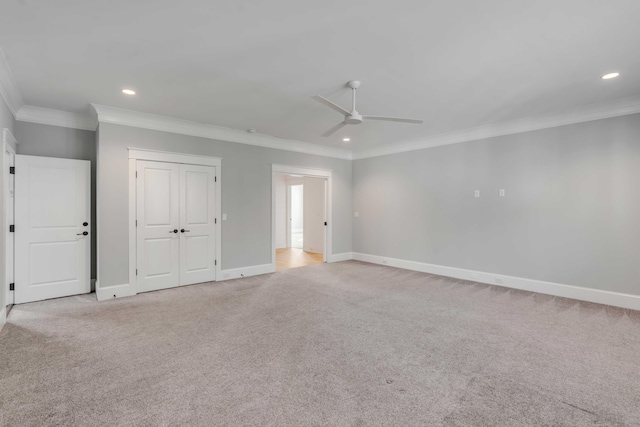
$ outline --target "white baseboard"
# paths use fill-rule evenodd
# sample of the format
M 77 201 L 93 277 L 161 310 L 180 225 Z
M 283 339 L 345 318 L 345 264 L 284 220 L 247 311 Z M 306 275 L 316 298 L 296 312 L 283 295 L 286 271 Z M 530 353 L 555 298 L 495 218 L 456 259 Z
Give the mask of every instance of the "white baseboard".
M 221 281 L 270 273 L 275 272 L 275 267 L 270 264 L 265 264 L 263 265 L 259 265 L 233 269 L 226 270 L 222 270 L 222 278 L 220 278 L 216 281 Z M 126 284 L 117 285 L 101 288 L 97 282 L 96 284 L 96 294 L 98 301 L 102 301 L 110 299 L 132 296 L 137 294 L 133 286 Z
M 96 282 L 96 295 L 98 301 L 102 301 L 110 299 L 117 298 L 132 296 L 137 294 L 133 286 L 126 284 L 117 285 L 106 287 L 100 287 L 98 282 Z
M 353 253 L 351 252 L 345 252 L 347 253 L 333 254 L 329 254 L 327 262 L 331 263 L 336 262 L 344 261 L 353 259 Z
M 247 277 L 270 273 L 276 272 L 275 266 L 271 264 L 265 264 L 261 265 L 258 265 L 226 270 L 222 270 L 222 278 L 217 281 L 223 281 L 235 279 L 243 277 Z
M 635 295 L 601 290 L 576 286 L 490 273 L 464 269 L 410 261 L 353 252 L 353 259 L 361 261 L 439 275 L 477 282 L 563 297 L 631 309 L 640 310 L 640 295 Z
M 6 322 L 7 313 L 6 312 L 6 307 L 2 307 L 2 308 L 0 311 L 0 329 L 1 331 Z

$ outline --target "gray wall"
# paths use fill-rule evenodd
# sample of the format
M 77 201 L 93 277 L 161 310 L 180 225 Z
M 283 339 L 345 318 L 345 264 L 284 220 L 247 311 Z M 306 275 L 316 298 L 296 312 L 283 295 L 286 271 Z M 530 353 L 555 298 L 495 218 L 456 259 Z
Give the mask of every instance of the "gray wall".
M 91 210 L 92 214 L 90 219 L 92 238 L 91 278 L 96 278 L 96 264 L 97 260 L 96 253 L 96 156 L 96 132 L 92 131 L 75 129 L 25 122 L 17 121 L 15 125 L 15 136 L 19 143 L 17 154 L 84 160 L 91 160 Z
M 351 251 L 351 161 L 273 149 L 110 124 L 100 124 L 98 136 L 99 247 L 99 287 L 128 284 L 128 147 L 150 149 L 222 157 L 222 212 L 227 213 L 228 219 L 222 223 L 222 269 L 230 269 L 271 263 L 271 163 L 329 169 L 333 170 L 333 254 Z
M 360 213 L 353 223 L 353 251 L 369 254 L 626 293 L 640 295 L 640 115 L 626 116 L 543 130 L 354 161 L 353 166 L 353 188 L 354 210 Z M 497 197 L 500 188 L 506 189 L 506 198 Z M 481 190 L 481 198 L 474 198 L 475 189 Z

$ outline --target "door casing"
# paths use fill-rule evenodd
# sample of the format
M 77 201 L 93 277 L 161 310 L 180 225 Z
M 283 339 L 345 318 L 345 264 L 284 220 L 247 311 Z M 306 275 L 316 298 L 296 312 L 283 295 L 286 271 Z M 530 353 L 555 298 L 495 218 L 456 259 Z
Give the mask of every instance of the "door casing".
M 15 250 L 14 243 L 15 237 L 14 233 L 8 233 L 9 227 L 14 222 L 14 204 L 15 200 L 14 183 L 8 168 L 15 165 L 15 152 L 11 146 L 6 141 L 3 145 L 4 157 L 4 162 L 3 173 L 5 177 L 3 194 L 5 203 L 5 231 L 6 235 L 5 250 L 6 297 L 5 304 L 9 305 L 14 303 L 14 291 L 10 289 L 10 283 L 14 283 L 14 268 Z
M 14 166 L 15 162 L 16 149 L 18 142 L 10 131 L 6 128 L 2 130 L 2 155 L 3 173 L 5 177 L 3 183 L 4 213 L 3 211 L 4 224 L 3 239 L 1 243 L 4 249 L 2 261 L 4 263 L 6 276 L 4 280 L 4 288 L 1 292 L 5 292 L 5 307 L 14 304 L 14 291 L 10 291 L 10 283 L 14 283 L 14 261 L 15 257 L 14 236 L 8 230 L 14 219 L 13 211 L 14 203 L 14 184 L 12 179 L 6 179 L 10 176 L 8 166 Z M 4 307 L 0 307 L 0 312 L 3 312 Z M 0 328 L 2 323 L 2 319 L 0 319 Z

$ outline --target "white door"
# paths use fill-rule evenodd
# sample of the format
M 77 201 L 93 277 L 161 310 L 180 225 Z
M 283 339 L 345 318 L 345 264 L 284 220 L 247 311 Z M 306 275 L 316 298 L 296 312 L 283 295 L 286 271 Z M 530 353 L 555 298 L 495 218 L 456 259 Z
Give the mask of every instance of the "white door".
M 180 257 L 179 184 L 180 172 L 178 164 L 147 161 L 137 161 L 137 292 L 142 292 L 174 287 L 180 285 Z
M 215 167 L 188 165 L 180 165 L 180 261 L 181 275 L 180 284 L 185 285 L 215 280 L 215 265 L 216 261 L 215 246 L 216 239 L 215 196 Z
M 304 222 L 303 227 L 304 241 L 303 250 L 316 253 L 324 253 L 325 230 L 326 214 L 325 196 L 326 192 L 326 179 L 310 177 L 304 177 Z
M 4 155 L 5 163 L 4 168 L 5 186 L 4 191 L 6 215 L 5 230 L 9 230 L 10 225 L 14 225 L 14 193 L 14 175 L 10 172 L 10 168 L 15 166 L 15 154 L 10 145 L 4 143 Z M 14 233 L 7 233 L 5 250 L 6 256 L 5 268 L 6 270 L 6 304 L 14 304 L 14 292 L 11 288 L 11 284 L 15 283 L 14 276 L 14 256 L 15 246 Z
M 144 292 L 215 280 L 216 252 L 215 183 L 216 171 L 215 167 L 200 166 L 148 161 L 137 161 L 137 292 Z
M 89 221 L 90 217 L 90 161 L 15 155 L 15 303 L 22 303 L 90 292 L 90 255 L 91 241 Z

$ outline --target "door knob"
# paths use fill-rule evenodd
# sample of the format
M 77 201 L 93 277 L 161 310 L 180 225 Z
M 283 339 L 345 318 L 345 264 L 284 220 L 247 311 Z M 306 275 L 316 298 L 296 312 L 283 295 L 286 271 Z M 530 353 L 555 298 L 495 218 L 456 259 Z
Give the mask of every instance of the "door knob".
M 170 233 L 178 233 L 178 231 L 179 230 L 175 229 L 169 232 Z
M 82 235 L 87 236 L 89 233 L 86 231 L 82 233 L 77 233 L 77 235 Z
M 181 229 L 180 231 L 183 233 L 188 232 L 190 232 L 190 230 Z
M 83 226 L 86 226 L 84 227 L 88 226 L 88 222 L 83 222 Z

